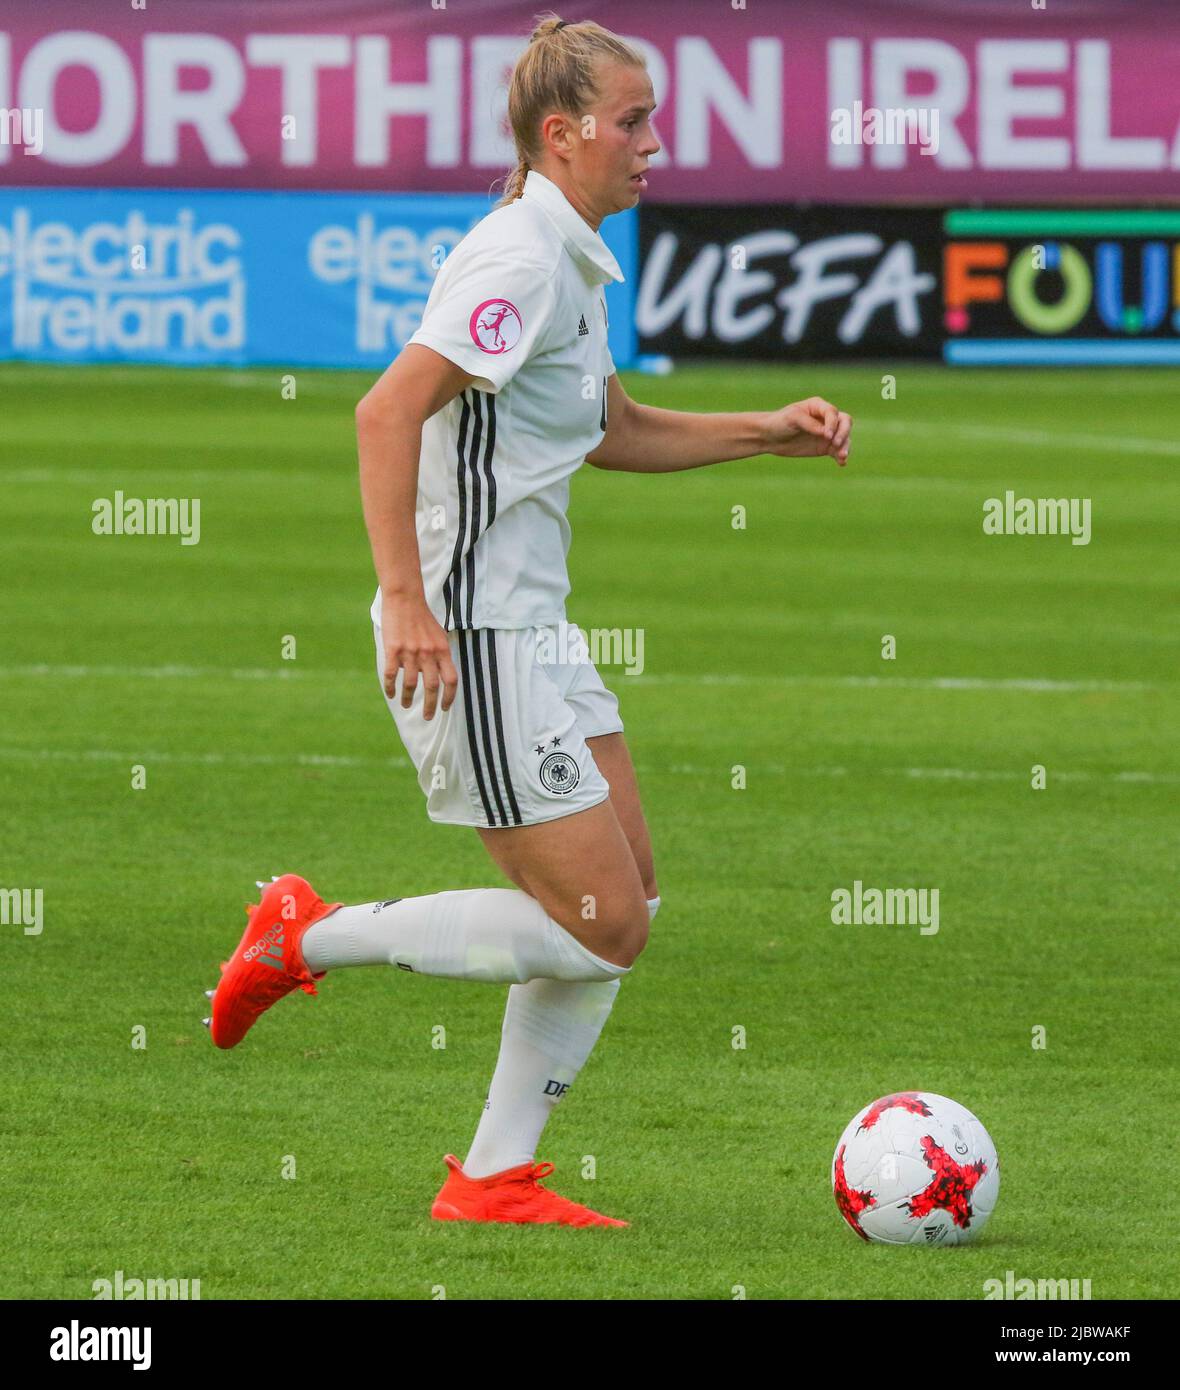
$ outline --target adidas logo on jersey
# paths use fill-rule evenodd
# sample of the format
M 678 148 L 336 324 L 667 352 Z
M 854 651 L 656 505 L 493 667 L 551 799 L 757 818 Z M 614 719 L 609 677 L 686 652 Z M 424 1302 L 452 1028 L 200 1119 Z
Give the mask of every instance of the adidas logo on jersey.
M 583 336 L 588 335 L 589 331 L 585 319 L 584 314 L 579 318 L 578 336 Z

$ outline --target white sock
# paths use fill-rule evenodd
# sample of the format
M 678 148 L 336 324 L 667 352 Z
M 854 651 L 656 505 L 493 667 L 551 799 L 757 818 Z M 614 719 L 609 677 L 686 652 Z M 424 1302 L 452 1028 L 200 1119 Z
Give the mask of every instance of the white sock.
M 525 982 L 536 979 L 597 982 L 616 981 L 631 970 L 595 956 L 546 913 L 537 900 L 519 889 L 488 888 L 440 892 L 427 896 L 342 907 L 309 928 L 302 940 L 303 958 L 313 972 L 348 966 L 388 963 L 420 974 L 497 983 Z
M 467 1177 L 485 1177 L 533 1160 L 542 1132 L 552 1110 L 575 1079 L 594 1046 L 611 1011 L 620 980 L 583 984 L 538 978 L 527 984 L 514 984 L 508 992 L 499 1056 L 481 1119 L 463 1167 Z
M 481 1119 L 463 1167 L 466 1175 L 478 1179 L 532 1161 L 551 1111 L 579 1073 L 609 1017 L 620 982 L 574 983 L 540 979 L 511 987 L 505 1013 L 499 1057 Z M 649 919 L 653 918 L 660 904 L 660 898 L 648 899 Z

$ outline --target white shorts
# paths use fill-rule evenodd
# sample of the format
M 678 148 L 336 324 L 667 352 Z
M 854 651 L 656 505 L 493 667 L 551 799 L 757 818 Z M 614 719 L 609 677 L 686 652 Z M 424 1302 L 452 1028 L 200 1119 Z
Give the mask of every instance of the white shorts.
M 423 719 L 424 686 L 419 678 L 409 709 L 400 705 L 404 671 L 399 670 L 393 699 L 385 697 L 426 798 L 429 818 L 440 823 L 484 827 L 538 824 L 584 810 L 608 798 L 610 788 L 586 744 L 586 738 L 624 730 L 615 695 L 607 690 L 591 660 L 569 660 L 574 625 L 566 623 L 564 644 L 556 627 L 449 631 L 452 658 L 460 680 L 451 710 L 441 710 L 441 688 L 434 718 Z M 378 679 L 384 696 L 384 657 L 379 595 L 372 608 Z

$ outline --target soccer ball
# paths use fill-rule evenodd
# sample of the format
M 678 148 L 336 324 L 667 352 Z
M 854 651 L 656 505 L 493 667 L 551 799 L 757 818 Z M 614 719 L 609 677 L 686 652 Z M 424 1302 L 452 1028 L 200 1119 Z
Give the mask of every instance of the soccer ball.
M 995 1147 L 981 1122 L 960 1103 L 933 1093 L 911 1091 L 887 1095 L 861 1110 L 849 1123 L 837 1144 L 832 1165 L 833 1192 L 838 1210 L 861 1239 L 888 1244 L 956 1245 L 975 1240 L 988 1220 L 999 1196 L 1000 1171 Z

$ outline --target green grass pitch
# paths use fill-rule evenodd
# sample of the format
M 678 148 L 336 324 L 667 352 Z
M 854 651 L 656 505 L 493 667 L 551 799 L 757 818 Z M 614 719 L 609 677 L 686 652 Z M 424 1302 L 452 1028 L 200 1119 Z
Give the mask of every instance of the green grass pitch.
M 677 409 L 767 409 L 818 391 L 857 417 L 851 465 L 767 458 L 655 477 L 582 470 L 573 483 L 570 618 L 585 627 L 644 629 L 644 675 L 602 672 L 618 694 L 653 836 L 663 908 L 596 1050 L 542 1137 L 554 1189 L 632 1222 L 628 1231 L 438 1226 L 428 1217 L 447 1151 L 466 1154 L 494 1063 L 506 988 L 419 978 L 380 968 L 342 972 L 279 1005 L 234 1053 L 215 1051 L 199 1021 L 259 878 L 293 869 L 346 903 L 505 882 L 469 830 L 431 825 L 376 683 L 368 610 L 374 587 L 356 482 L 352 409 L 371 376 L 297 371 L 297 399 L 281 399 L 280 373 L 0 366 L 0 490 L 3 496 L 0 685 L 1 886 L 44 889 L 42 934 L 4 925 L 0 1176 L 7 1235 L 0 1296 L 88 1298 L 96 1278 L 200 1278 L 202 1298 L 697 1298 L 981 1298 L 987 1278 L 1090 1278 L 1094 1298 L 1173 1297 L 1177 1288 L 1175 911 L 1178 689 L 1176 682 L 1180 397 L 1153 371 L 956 371 L 898 366 L 697 368 L 626 381 L 635 398 Z M 978 1113 L 996 1140 L 1004 1176 L 997 1210 L 977 1246 L 946 1250 L 871 1248 L 853 1238 L 832 1203 L 828 1168 L 840 1129 L 871 1098 L 910 1087 L 950 1094 Z M 1093 538 L 984 536 L 983 502 L 1006 491 L 1092 499 Z M 832 924 L 831 891 L 854 882 L 940 888 L 940 930 Z M 94 536 L 90 506 L 114 494 L 201 498 L 201 539 Z

